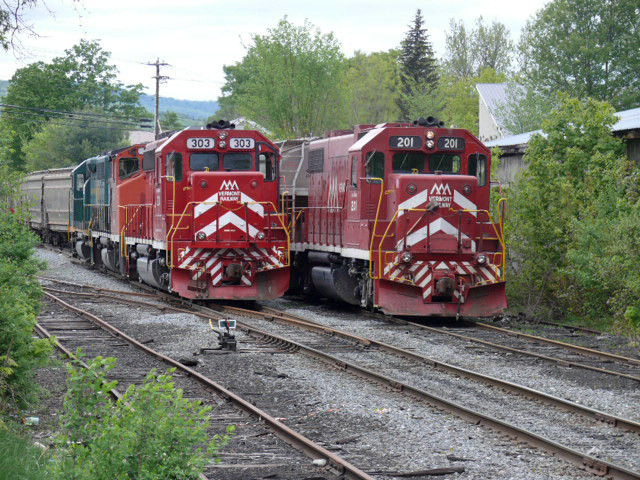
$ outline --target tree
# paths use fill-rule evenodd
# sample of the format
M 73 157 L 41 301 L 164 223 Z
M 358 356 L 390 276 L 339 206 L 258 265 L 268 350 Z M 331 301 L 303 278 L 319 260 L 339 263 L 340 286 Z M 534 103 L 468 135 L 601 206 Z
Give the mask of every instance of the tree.
M 25 11 L 35 7 L 40 3 L 44 4 L 44 2 L 37 0 L 4 0 L 0 7 L 0 46 L 6 51 L 10 49 L 16 50 L 20 50 L 20 46 L 18 38 L 21 34 L 26 32 L 32 35 L 36 35 L 31 25 L 27 23 L 24 17 Z M 75 2 L 79 0 L 72 0 Z
M 450 75 L 446 73 L 441 74 L 439 83 L 437 88 L 431 91 L 425 90 L 403 98 L 411 119 L 423 116 L 433 115 L 445 122 L 447 126 L 467 129 L 477 135 L 479 127 L 479 118 L 478 93 L 475 87 L 476 83 L 496 83 L 505 81 L 506 75 L 496 73 L 493 69 L 487 68 L 477 76 L 471 77 L 459 77 Z
M 226 84 L 223 88 L 226 97 L 221 103 L 223 107 L 231 105 L 235 111 L 259 123 L 280 136 L 301 136 L 318 135 L 331 128 L 338 128 L 344 125 L 344 108 L 342 104 L 344 93 L 343 83 L 346 64 L 338 42 L 332 34 L 323 34 L 307 21 L 301 26 L 292 25 L 285 16 L 278 24 L 276 28 L 268 29 L 266 35 L 252 35 L 252 43 L 242 61 L 232 66 L 225 67 Z
M 184 128 L 183 122 L 181 121 L 179 116 L 177 112 L 171 111 L 161 112 L 160 119 L 160 124 L 163 131 L 167 131 L 178 130 Z
M 25 165 L 23 147 L 49 119 L 60 115 L 54 112 L 81 111 L 88 108 L 128 118 L 146 117 L 147 113 L 138 101 L 143 85 L 124 85 L 117 79 L 117 68 L 108 63 L 110 54 L 102 50 L 97 42 L 82 40 L 79 44 L 66 51 L 64 56 L 53 59 L 51 63 L 37 62 L 17 70 L 11 81 L 3 103 L 27 108 L 4 108 L 0 125 L 0 129 L 7 142 L 2 152 L 7 156 L 0 158 L 0 162 L 11 163 L 14 168 L 21 169 Z M 122 127 L 126 126 L 121 118 Z
M 458 23 L 452 18 L 450 22 L 450 28 L 446 35 L 446 50 L 444 63 L 447 73 L 453 76 L 468 77 L 479 75 L 485 68 L 490 68 L 499 73 L 507 73 L 510 66 L 514 48 L 509 32 L 504 24 L 495 21 L 490 25 L 485 25 L 482 15 L 476 21 L 476 25 L 474 29 L 468 31 L 461 19 Z
M 637 0 L 553 0 L 527 22 L 521 36 L 520 49 L 522 74 L 529 83 L 545 94 L 559 91 L 568 92 L 579 98 L 591 97 L 609 102 L 617 109 L 626 109 L 640 106 L 640 57 L 637 52 L 640 47 L 640 6 Z
M 514 79 L 508 82 L 506 91 L 507 99 L 505 103 L 497 106 L 496 111 L 497 116 L 501 118 L 504 127 L 512 134 L 516 134 L 533 131 L 540 129 L 544 120 L 548 117 L 552 110 L 558 106 L 559 100 L 557 94 L 552 94 L 546 95 L 536 90 L 532 87 L 528 88 L 524 85 L 518 84 Z
M 558 108 L 541 125 L 546 136 L 535 135 L 530 141 L 525 157 L 528 167 L 521 175 L 510 194 L 510 218 L 508 224 L 508 241 L 512 253 L 514 274 L 510 282 L 511 298 L 533 308 L 539 303 L 584 315 L 590 307 L 598 308 L 591 313 L 604 313 L 607 309 L 608 299 L 619 289 L 626 288 L 626 298 L 634 298 L 627 293 L 634 288 L 636 293 L 640 291 L 633 265 L 639 265 L 637 249 L 628 251 L 624 256 L 635 257 L 635 261 L 617 260 L 617 264 L 626 263 L 629 274 L 625 276 L 612 265 L 616 256 L 620 259 L 619 246 L 625 242 L 629 248 L 638 241 L 632 237 L 639 226 L 636 218 L 635 226 L 623 236 L 624 241 L 608 236 L 609 232 L 623 233 L 619 219 L 630 217 L 622 214 L 635 203 L 636 215 L 639 210 L 637 196 L 638 186 L 628 179 L 638 179 L 638 167 L 631 167 L 624 154 L 624 146 L 621 140 L 611 135 L 611 126 L 617 121 L 609 104 L 591 99 L 582 101 L 563 95 Z M 599 238 L 607 237 L 606 242 L 595 241 L 593 218 L 608 219 L 597 226 L 605 227 Z
M 388 52 L 375 52 L 368 55 L 358 51 L 348 61 L 349 66 L 346 74 L 345 83 L 347 87 L 347 116 L 349 125 L 362 124 L 376 124 L 396 120 L 400 117 L 400 112 L 397 106 L 399 91 L 398 52 L 392 50 Z
M 418 9 L 415 16 L 414 21 L 401 44 L 400 67 L 402 83 L 402 96 L 398 103 L 404 118 L 409 119 L 409 108 L 406 101 L 415 93 L 422 96 L 427 95 L 436 88 L 438 81 L 437 62 L 426 30 L 423 26 L 424 21 L 420 9 Z
M 85 121 L 80 122 L 76 125 L 71 125 L 60 123 L 56 120 L 52 120 L 36 133 L 30 141 L 25 144 L 23 149 L 25 154 L 27 171 L 32 171 L 73 166 L 86 159 L 120 146 L 126 146 L 126 130 L 122 128 L 112 127 L 99 122 Z

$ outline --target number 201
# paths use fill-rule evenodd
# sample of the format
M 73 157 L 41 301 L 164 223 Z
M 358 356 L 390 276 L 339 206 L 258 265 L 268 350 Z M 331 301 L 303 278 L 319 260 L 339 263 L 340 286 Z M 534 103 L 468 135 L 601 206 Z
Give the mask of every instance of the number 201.
M 402 147 L 406 148 L 415 146 L 414 145 L 414 138 L 412 137 L 398 137 L 398 147 Z
M 447 138 L 445 139 L 444 140 L 444 148 L 452 149 L 456 149 L 458 148 L 457 141 L 459 139 L 455 138 Z

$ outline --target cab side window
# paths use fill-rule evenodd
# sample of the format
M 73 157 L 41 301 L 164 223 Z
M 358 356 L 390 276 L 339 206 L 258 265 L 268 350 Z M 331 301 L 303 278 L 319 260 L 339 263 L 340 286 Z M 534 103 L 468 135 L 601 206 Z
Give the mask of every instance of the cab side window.
M 274 154 L 268 152 L 259 154 L 258 163 L 259 172 L 263 173 L 265 177 L 265 181 L 273 181 L 276 177 L 276 163 Z
M 385 170 L 385 157 L 384 152 L 374 151 L 368 153 L 366 159 L 365 165 L 367 178 L 384 178 Z M 372 182 L 377 182 L 377 180 L 373 180 Z
M 183 158 L 182 153 L 178 152 L 171 152 L 167 157 L 166 164 L 166 168 L 167 176 L 174 178 L 176 182 L 182 181 L 183 177 Z M 167 179 L 170 181 L 172 179 Z
M 121 158 L 120 160 L 119 171 L 120 179 L 124 179 L 129 177 L 137 173 L 140 169 L 140 162 L 138 158 Z
M 478 186 L 481 187 L 486 185 L 488 180 L 488 159 L 486 155 L 482 154 L 470 154 L 468 162 L 469 162 L 468 169 L 469 175 L 475 176 L 478 180 Z
M 359 186 L 358 185 L 358 159 L 356 156 L 352 156 L 351 159 L 352 162 L 351 167 L 351 175 L 352 185 L 355 187 Z

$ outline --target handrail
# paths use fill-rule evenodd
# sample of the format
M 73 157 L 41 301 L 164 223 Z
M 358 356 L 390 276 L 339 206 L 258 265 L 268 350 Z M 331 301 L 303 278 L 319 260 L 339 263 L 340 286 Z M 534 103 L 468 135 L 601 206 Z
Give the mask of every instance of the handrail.
M 502 249 L 502 253 L 506 253 L 506 243 L 504 240 L 504 234 L 503 230 L 499 232 L 493 219 L 493 217 L 490 211 L 483 209 L 469 209 L 457 210 L 450 208 L 450 211 L 456 212 L 477 213 L 486 213 L 497 237 Z M 500 277 L 503 282 L 506 278 L 506 255 L 503 255 L 502 260 L 502 268 L 500 273 Z M 501 201 L 506 199 L 502 199 L 499 202 L 499 206 Z M 501 224 L 503 219 L 500 219 Z
M 221 206 L 226 209 L 232 211 L 219 202 L 197 201 L 191 201 L 186 204 L 176 226 L 171 228 L 167 234 L 167 254 L 169 258 L 167 264 L 169 268 L 175 268 L 172 256 L 175 233 L 180 229 L 180 225 L 188 209 L 193 205 L 204 205 Z M 284 214 L 279 213 L 274 203 L 269 201 L 257 202 L 256 201 L 243 203 L 236 209 L 234 211 L 252 204 L 268 205 L 272 207 L 275 214 L 286 235 L 287 245 L 287 262 L 285 267 L 290 267 L 290 234 L 283 221 Z M 173 222 L 175 217 L 172 217 L 172 224 Z
M 375 180 L 380 181 L 381 188 L 380 193 L 373 230 L 371 235 L 371 239 L 369 253 L 369 278 L 376 280 L 380 278 L 375 276 L 372 274 L 373 266 L 373 245 L 377 228 L 382 200 L 385 193 L 384 186 L 384 179 L 377 177 L 371 177 L 366 180 Z
M 498 230 L 491 214 L 489 211 L 483 209 L 475 210 L 457 210 L 450 208 L 449 210 L 453 212 L 479 213 L 483 212 L 487 214 L 491 224 L 495 232 L 502 249 L 502 252 L 495 252 L 493 255 L 494 265 L 496 265 L 495 260 L 496 255 L 501 255 L 500 269 L 499 276 L 503 282 L 506 278 L 506 243 L 504 240 L 503 219 L 501 214 L 501 216 L 499 225 L 501 226 L 500 233 Z M 382 247 L 392 226 L 396 221 L 400 211 L 421 212 L 427 212 L 428 209 L 398 208 L 388 225 L 378 244 L 378 258 L 379 270 L 382 271 Z M 499 204 L 499 208 L 503 204 L 502 200 L 507 200 L 502 198 Z M 370 277 L 375 280 L 381 277 Z M 373 245 L 373 235 L 372 237 L 372 247 Z M 390 252 L 386 251 L 385 255 Z M 392 251 L 392 253 L 396 253 L 396 251 Z

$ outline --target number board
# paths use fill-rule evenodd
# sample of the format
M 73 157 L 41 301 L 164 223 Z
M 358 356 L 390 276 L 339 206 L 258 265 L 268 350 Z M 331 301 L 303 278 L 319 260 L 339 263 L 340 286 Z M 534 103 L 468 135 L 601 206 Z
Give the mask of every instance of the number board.
M 423 144 L 421 136 L 390 136 L 390 148 L 415 149 L 421 149 Z
M 438 137 L 437 145 L 439 150 L 465 150 L 465 139 L 462 137 Z
M 211 149 L 215 147 L 215 139 L 208 137 L 201 137 L 197 138 L 188 138 L 186 143 L 188 149 Z
M 252 138 L 230 138 L 230 149 L 253 149 L 255 146 L 255 140 Z

